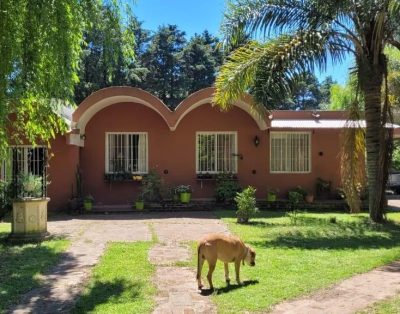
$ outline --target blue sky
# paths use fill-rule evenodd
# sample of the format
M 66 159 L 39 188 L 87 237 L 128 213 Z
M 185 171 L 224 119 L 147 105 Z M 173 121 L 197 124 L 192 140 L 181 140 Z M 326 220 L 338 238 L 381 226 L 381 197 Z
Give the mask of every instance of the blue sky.
M 160 25 L 173 24 L 178 25 L 178 28 L 186 33 L 188 38 L 196 33 L 200 33 L 206 29 L 215 35 L 219 37 L 219 29 L 223 16 L 225 5 L 225 0 L 136 0 L 134 7 L 134 14 L 142 21 L 145 28 L 152 30 L 156 30 Z M 337 81 L 342 84 L 346 81 L 348 74 L 348 68 L 352 62 L 349 57 L 341 64 L 329 65 L 327 71 L 323 73 L 316 73 L 320 81 L 328 75 L 330 75 Z

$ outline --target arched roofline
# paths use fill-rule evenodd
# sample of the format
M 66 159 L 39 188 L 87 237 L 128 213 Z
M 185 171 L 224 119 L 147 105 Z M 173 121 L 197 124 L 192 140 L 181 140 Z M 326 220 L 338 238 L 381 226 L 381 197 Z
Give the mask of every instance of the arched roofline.
M 116 103 L 129 102 L 141 104 L 151 109 L 160 115 L 170 129 L 172 129 L 174 125 L 171 125 L 172 116 L 173 112 L 157 97 L 141 89 L 133 87 L 124 87 L 108 87 L 100 90 L 93 93 L 84 100 L 73 114 L 74 128 L 79 129 L 81 134 L 84 134 L 87 123 L 101 110 Z
M 175 110 L 174 122 L 173 130 L 175 130 L 183 119 L 186 116 L 192 111 L 202 105 L 207 104 L 212 104 L 215 88 L 209 87 L 198 91 L 190 95 L 179 104 Z M 250 115 L 261 131 L 262 130 L 266 130 L 268 127 L 267 123 L 264 117 L 253 111 L 251 107 L 252 99 L 247 93 L 241 100 L 236 101 L 233 105 L 241 109 Z

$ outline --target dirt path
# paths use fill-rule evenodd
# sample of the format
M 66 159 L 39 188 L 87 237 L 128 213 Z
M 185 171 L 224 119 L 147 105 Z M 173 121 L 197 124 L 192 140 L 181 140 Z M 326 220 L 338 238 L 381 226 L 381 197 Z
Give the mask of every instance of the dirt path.
M 276 314 L 286 313 L 329 314 L 351 314 L 366 308 L 376 302 L 396 295 L 400 290 L 400 262 L 395 262 L 391 264 L 372 271 L 352 277 L 328 288 L 317 292 L 309 296 L 279 304 L 275 307 L 271 313 Z
M 156 308 L 153 313 L 158 314 L 178 313 L 183 314 L 200 313 L 209 314 L 216 313 L 216 309 L 209 297 L 203 296 L 198 292 L 195 279 L 195 271 L 191 268 L 173 266 L 177 262 L 185 262 L 190 261 L 191 256 L 190 247 L 183 242 L 197 240 L 206 233 L 211 232 L 227 232 L 227 228 L 222 222 L 215 219 L 192 219 L 188 220 L 181 220 L 168 223 L 162 222 L 153 224 L 160 243 L 153 247 L 149 254 L 149 261 L 157 266 L 156 273 L 153 279 L 157 287 L 159 292 L 156 298 L 157 304 Z

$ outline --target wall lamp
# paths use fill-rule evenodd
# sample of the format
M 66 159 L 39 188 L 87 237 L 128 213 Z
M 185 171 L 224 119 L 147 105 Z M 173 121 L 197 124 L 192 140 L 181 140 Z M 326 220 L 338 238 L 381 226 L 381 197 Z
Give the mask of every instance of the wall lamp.
M 85 140 L 86 139 L 86 135 L 84 134 L 80 134 L 80 139 Z
M 256 135 L 253 139 L 254 145 L 257 147 L 260 143 L 260 138 Z

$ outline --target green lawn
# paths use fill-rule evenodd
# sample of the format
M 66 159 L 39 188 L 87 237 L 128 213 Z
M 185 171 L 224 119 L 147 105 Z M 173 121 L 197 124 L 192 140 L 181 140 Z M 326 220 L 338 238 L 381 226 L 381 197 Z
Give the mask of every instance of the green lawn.
M 364 310 L 359 312 L 359 314 L 399 314 L 400 312 L 400 295 L 397 296 L 380 302 L 378 302 Z
M 400 258 L 400 225 L 393 223 L 382 226 L 369 224 L 365 214 L 353 215 L 338 213 L 320 214 L 314 213 L 302 214 L 297 218 L 296 223 L 282 212 L 262 212 L 250 224 L 244 225 L 235 224 L 234 211 L 217 211 L 216 214 L 226 222 L 232 232 L 238 235 L 248 244 L 254 247 L 257 253 L 256 267 L 243 266 L 241 273 L 242 279 L 245 283 L 243 287 L 238 287 L 235 283 L 230 287 L 226 287 L 224 280 L 222 263 L 219 263 L 213 277 L 215 287 L 219 288 L 212 297 L 221 313 L 237 313 L 247 310 L 252 311 L 265 310 L 274 304 L 306 294 L 358 273 L 362 273 Z M 389 218 L 400 222 L 400 213 L 389 214 Z M 335 222 L 330 222 L 330 217 L 335 217 Z M 233 274 L 233 263 L 230 270 Z
M 148 251 L 154 242 L 136 242 L 132 243 L 110 243 L 100 262 L 93 269 L 91 278 L 82 297 L 78 301 L 73 313 L 116 313 L 120 314 L 127 313 L 150 313 L 154 306 L 154 298 L 156 294 L 156 287 L 151 283 L 151 278 L 155 270 L 155 266 L 151 265 L 148 260 Z
M 69 241 L 60 239 L 45 241 L 40 244 L 10 245 L 5 243 L 4 239 L 11 232 L 11 224 L 7 223 L 0 223 L 0 313 L 4 312 L 7 307 L 11 304 L 18 302 L 20 296 L 32 289 L 40 285 L 39 276 L 51 266 L 57 262 L 62 252 L 67 248 Z

